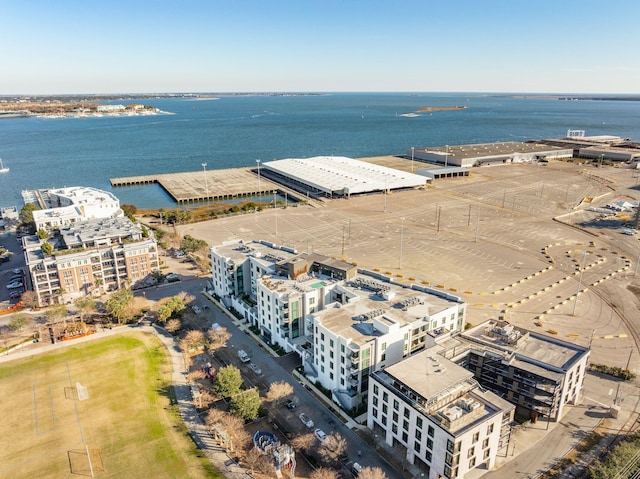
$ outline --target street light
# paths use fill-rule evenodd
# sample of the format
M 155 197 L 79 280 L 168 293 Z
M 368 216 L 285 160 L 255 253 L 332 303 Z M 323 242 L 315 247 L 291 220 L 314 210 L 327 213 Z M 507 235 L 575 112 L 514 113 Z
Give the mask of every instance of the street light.
M 209 198 L 208 185 L 207 179 L 206 168 L 207 164 L 208 163 L 205 162 L 201 163 L 201 165 L 203 167 L 205 182 L 206 197 L 208 201 Z
M 447 167 L 448 161 L 448 152 L 449 146 L 447 145 L 446 144 L 445 161 L 445 165 L 443 166 Z
M 403 228 L 405 217 L 400 217 L 401 222 L 400 239 L 400 252 L 399 265 L 399 269 L 403 268 L 402 267 L 403 247 Z
M 261 160 L 260 159 L 256 159 L 256 162 L 258 166 L 258 192 L 259 196 L 261 192 L 261 188 L 260 169 L 260 164 Z
M 580 272 L 579 277 L 578 288 L 575 296 L 575 300 L 573 308 L 572 316 L 575 316 L 576 308 L 577 308 L 578 296 L 579 295 L 582 284 L 582 279 L 584 267 L 584 263 L 587 253 L 586 249 L 583 254 L 583 257 L 580 266 Z
M 413 174 L 414 170 L 414 152 L 415 148 L 413 147 L 411 147 L 412 154 L 411 159 L 411 171 Z

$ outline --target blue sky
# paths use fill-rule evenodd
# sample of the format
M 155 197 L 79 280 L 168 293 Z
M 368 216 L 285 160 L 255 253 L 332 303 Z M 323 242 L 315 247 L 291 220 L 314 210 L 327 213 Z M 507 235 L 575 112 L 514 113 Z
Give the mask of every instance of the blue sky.
M 640 13 L 640 1 L 508 0 L 389 1 L 275 0 L 178 1 L 0 0 L 0 52 L 1 58 L 0 95 L 17 94 L 153 92 L 378 91 L 433 92 L 640 93 L 640 35 L 637 24 Z

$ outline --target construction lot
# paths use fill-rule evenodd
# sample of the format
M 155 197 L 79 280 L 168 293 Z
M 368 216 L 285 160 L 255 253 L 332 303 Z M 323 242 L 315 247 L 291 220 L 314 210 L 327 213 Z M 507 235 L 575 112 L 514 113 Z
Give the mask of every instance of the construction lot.
M 635 200 L 638 196 L 636 171 L 623 166 L 598 168 L 572 163 L 552 162 L 547 165 L 519 164 L 474 169 L 469 177 L 439 180 L 426 189 L 396 192 L 314 202 L 310 205 L 274 209 L 179 227 L 179 233 L 204 239 L 211 245 L 238 239 L 250 240 L 261 239 L 295 248 L 300 252 L 317 252 L 356 263 L 359 267 L 380 271 L 403 283 L 420 282 L 459 295 L 469 304 L 467 321 L 476 324 L 490 318 L 504 317 L 514 324 L 593 348 L 592 361 L 640 370 L 640 361 L 633 338 L 636 333 L 627 324 L 640 324 L 636 296 L 628 288 L 640 283 L 635 277 L 639 247 L 637 237 L 623 234 L 622 219 L 601 220 L 600 215 L 586 210 L 590 206 L 603 206 L 618 199 Z M 390 163 L 404 161 L 390 156 Z

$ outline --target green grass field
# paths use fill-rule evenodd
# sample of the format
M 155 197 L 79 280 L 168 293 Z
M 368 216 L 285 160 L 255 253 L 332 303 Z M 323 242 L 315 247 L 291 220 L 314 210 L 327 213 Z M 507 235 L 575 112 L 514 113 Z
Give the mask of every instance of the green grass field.
M 165 349 L 155 336 L 137 332 L 71 345 L 58 351 L 20 360 L 0 364 L 0 403 L 2 407 L 2 420 L 0 424 L 0 477 L 35 478 L 91 477 L 87 447 L 96 478 L 222 478 L 191 441 L 175 407 L 171 405 L 170 368 Z M 76 382 L 87 388 L 89 399 L 81 401 L 77 399 Z

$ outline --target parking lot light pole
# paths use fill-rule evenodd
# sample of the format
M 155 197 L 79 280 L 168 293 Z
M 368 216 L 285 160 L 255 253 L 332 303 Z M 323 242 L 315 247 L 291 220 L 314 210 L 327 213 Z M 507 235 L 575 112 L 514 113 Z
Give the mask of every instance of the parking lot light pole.
M 403 268 L 402 267 L 403 251 L 403 233 L 404 223 L 405 217 L 400 217 L 401 222 L 400 237 L 400 246 L 399 265 L 399 269 Z
M 208 163 L 204 162 L 200 164 L 203 168 L 205 181 L 205 187 L 207 202 L 209 199 L 208 185 L 206 169 L 207 164 Z

